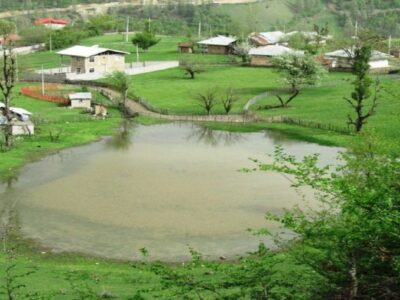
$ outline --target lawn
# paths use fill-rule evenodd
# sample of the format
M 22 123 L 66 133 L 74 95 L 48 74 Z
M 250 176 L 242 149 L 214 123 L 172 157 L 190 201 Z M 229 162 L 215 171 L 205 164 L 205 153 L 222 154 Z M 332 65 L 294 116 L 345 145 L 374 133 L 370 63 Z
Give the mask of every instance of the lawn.
M 29 137 L 27 136 L 15 137 L 15 147 L 10 151 L 1 153 L 0 160 L 0 179 L 14 175 L 18 168 L 29 161 L 35 159 L 48 152 L 57 150 L 90 142 L 106 135 L 111 135 L 121 122 L 120 112 L 113 108 L 109 108 L 110 117 L 104 120 L 100 119 L 95 119 L 88 115 L 83 113 L 80 109 L 72 109 L 55 104 L 38 100 L 18 94 L 20 85 L 15 89 L 13 106 L 23 107 L 33 113 L 33 119 L 39 122 L 35 128 L 35 135 Z M 58 142 L 51 141 L 50 135 L 60 133 L 60 138 Z
M 141 97 L 158 109 L 167 110 L 172 114 L 194 114 L 205 113 L 196 100 L 198 94 L 203 93 L 209 90 L 215 90 L 217 95 L 218 103 L 213 112 L 216 113 L 223 113 L 223 108 L 220 101 L 228 88 L 233 88 L 238 98 L 233 108 L 233 113 L 241 113 L 248 100 L 254 96 L 269 90 L 276 88 L 280 84 L 277 80 L 277 76 L 271 69 L 263 68 L 247 68 L 235 66 L 227 66 L 223 67 L 208 67 L 193 80 L 184 75 L 184 71 L 177 69 L 173 69 L 152 73 L 145 74 L 132 77 L 130 93 Z

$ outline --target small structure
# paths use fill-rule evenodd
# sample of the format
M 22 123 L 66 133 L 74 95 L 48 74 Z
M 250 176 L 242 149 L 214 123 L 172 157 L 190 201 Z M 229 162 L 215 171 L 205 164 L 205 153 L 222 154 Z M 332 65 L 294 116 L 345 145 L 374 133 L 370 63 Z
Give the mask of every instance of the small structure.
M 125 55 L 128 54 L 127 52 L 105 48 L 102 48 L 96 45 L 90 47 L 84 46 L 75 46 L 65 49 L 61 51 L 57 52 L 61 57 L 67 56 L 71 57 L 70 73 L 79 74 L 89 74 L 93 73 L 100 74 L 105 74 L 114 72 L 118 71 L 125 72 Z
M 250 59 L 250 64 L 254 66 L 271 66 L 271 58 L 274 57 L 289 54 L 304 55 L 303 51 L 294 50 L 290 48 L 280 45 L 269 45 L 267 46 L 254 48 L 250 49 L 249 53 Z
M 82 93 L 77 93 L 69 94 L 70 106 L 72 108 L 85 108 L 90 109 L 91 107 L 92 94 L 89 92 L 80 92 Z
M 10 107 L 10 111 L 12 114 L 12 118 L 11 122 L 12 126 L 12 135 L 34 135 L 34 125 L 30 118 L 32 114 L 28 111 L 24 109 L 15 107 Z M 0 126 L 4 126 L 8 124 L 8 120 L 5 116 L 5 105 L 2 103 L 0 103 Z
M 41 19 L 36 19 L 35 22 L 36 25 L 43 25 L 49 29 L 58 30 L 62 29 L 67 26 L 69 22 L 68 21 L 63 19 L 47 18 L 39 18 Z
M 253 45 L 257 47 L 277 44 L 283 40 L 285 36 L 285 33 L 281 31 L 273 31 L 271 32 L 252 33 L 249 37 L 249 42 Z
M 393 49 L 395 50 L 391 50 L 390 53 L 393 57 L 398 58 L 400 58 L 400 49 Z
M 204 40 L 197 43 L 201 47 L 203 48 L 203 52 L 205 53 L 212 54 L 229 54 L 233 53 L 234 46 L 237 40 L 236 38 L 219 35 L 219 36 Z
M 352 69 L 353 65 L 354 49 L 342 49 L 331 52 L 325 54 L 325 58 L 330 61 L 329 67 L 333 69 Z M 390 67 L 389 62 L 389 55 L 375 50 L 373 50 L 371 58 L 369 62 L 370 69 L 375 71 L 388 69 Z
M 106 106 L 100 103 L 95 103 L 94 106 L 94 115 L 97 116 L 106 117 L 108 113 L 107 108 Z
M 193 46 L 194 46 L 192 42 L 182 42 L 178 44 L 178 49 L 180 53 L 193 53 Z

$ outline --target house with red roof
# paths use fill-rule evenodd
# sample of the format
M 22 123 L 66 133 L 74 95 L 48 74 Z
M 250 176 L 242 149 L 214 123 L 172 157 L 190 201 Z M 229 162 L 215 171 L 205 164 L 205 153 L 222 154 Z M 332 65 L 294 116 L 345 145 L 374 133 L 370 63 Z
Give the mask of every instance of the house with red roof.
M 70 23 L 68 21 L 63 19 L 47 18 L 41 18 L 36 20 L 35 19 L 35 24 L 38 25 L 43 25 L 48 28 L 57 30 L 62 29 Z

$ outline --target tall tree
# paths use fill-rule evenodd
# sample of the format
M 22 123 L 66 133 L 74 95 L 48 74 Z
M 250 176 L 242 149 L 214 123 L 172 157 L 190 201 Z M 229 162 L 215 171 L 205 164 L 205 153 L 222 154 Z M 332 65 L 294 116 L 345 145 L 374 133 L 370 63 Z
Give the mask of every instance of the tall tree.
M 11 42 L 7 42 L 9 34 L 11 34 L 15 29 L 15 25 L 9 21 L 0 20 L 0 34 L 3 38 L 5 42 L 3 46 L 3 53 L 1 61 L 0 82 L 0 90 L 3 99 L 0 100 L 4 103 L 4 116 L 6 119 L 6 123 L 3 127 L 4 136 L 5 140 L 5 147 L 10 148 L 13 142 L 12 137 L 12 114 L 10 108 L 12 104 L 12 92 L 15 85 L 16 77 L 16 58 L 12 50 L 12 46 Z
M 372 93 L 371 88 L 373 82 L 369 76 L 369 71 L 370 67 L 369 62 L 372 55 L 372 50 L 370 46 L 362 46 L 354 48 L 353 65 L 353 73 L 356 77 L 354 84 L 354 90 L 351 95 L 351 98 L 345 97 L 345 100 L 349 103 L 356 116 L 348 115 L 348 124 L 354 126 L 356 132 L 360 132 L 367 121 L 376 112 L 379 88 L 379 81 L 375 81 L 374 90 Z M 367 110 L 366 107 L 368 101 L 372 97 L 372 102 Z

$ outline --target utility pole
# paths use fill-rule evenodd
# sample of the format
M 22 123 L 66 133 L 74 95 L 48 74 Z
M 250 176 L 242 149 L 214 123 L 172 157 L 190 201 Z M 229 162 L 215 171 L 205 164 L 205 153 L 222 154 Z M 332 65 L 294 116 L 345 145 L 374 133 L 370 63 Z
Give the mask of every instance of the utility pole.
M 390 55 L 391 54 L 392 42 L 392 37 L 390 34 L 388 42 L 388 54 Z
M 52 35 L 50 32 L 49 45 L 49 50 L 51 53 L 53 49 L 51 48 L 53 48 L 52 41 Z
M 125 38 L 125 42 L 128 42 L 129 36 L 129 15 L 126 19 L 126 31 Z
M 16 77 L 15 75 L 16 82 L 19 82 L 19 72 L 18 68 L 19 70 L 18 63 L 18 55 L 16 52 L 15 57 L 15 73 Z
M 202 27 L 202 25 L 201 20 L 198 25 L 198 37 L 201 37 Z
M 139 48 L 137 44 L 136 47 L 136 61 L 139 62 Z
M 355 36 L 357 39 L 358 35 L 358 21 L 356 21 L 355 24 Z
M 45 91 L 44 78 L 44 73 L 43 64 L 41 67 L 41 83 L 42 95 L 45 95 Z

